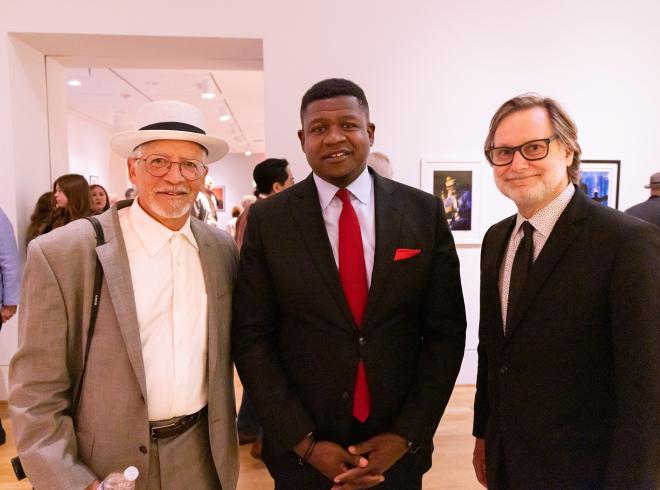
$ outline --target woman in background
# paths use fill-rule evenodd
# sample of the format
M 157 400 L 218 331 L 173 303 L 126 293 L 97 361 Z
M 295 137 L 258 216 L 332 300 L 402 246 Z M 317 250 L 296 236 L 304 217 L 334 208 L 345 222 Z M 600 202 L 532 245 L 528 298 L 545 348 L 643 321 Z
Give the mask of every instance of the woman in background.
M 110 204 L 109 199 L 107 192 L 104 187 L 98 184 L 94 184 L 90 186 L 91 196 L 91 200 L 92 210 L 93 214 L 100 214 L 110 208 Z
M 55 208 L 51 214 L 51 219 L 48 225 L 44 228 L 43 233 L 46 233 L 77 219 L 88 217 L 92 214 L 90 188 L 86 180 L 83 176 L 76 174 L 67 174 L 58 178 L 54 183 L 53 189 L 55 204 Z
M 30 218 L 30 222 L 26 234 L 26 245 L 34 238 L 42 234 L 45 228 L 50 222 L 51 214 L 54 207 L 54 193 L 49 191 L 43 194 L 39 197 L 32 214 Z

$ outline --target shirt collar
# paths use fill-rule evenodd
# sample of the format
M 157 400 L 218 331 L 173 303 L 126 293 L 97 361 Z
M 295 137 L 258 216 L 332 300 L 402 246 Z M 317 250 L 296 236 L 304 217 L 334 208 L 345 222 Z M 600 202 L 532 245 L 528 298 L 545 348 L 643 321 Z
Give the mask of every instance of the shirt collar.
M 373 180 L 368 170 L 367 165 L 363 171 L 353 182 L 346 187 L 352 195 L 364 204 L 369 204 L 373 187 Z M 325 210 L 335 196 L 337 192 L 340 188 L 324 180 L 315 173 L 313 173 L 313 176 L 319 196 L 319 200 L 322 210 Z
M 196 250 L 199 250 L 190 225 L 190 218 L 189 216 L 182 228 L 177 231 L 170 230 L 145 212 L 138 202 L 139 196 L 133 202 L 128 211 L 129 222 L 149 256 L 151 257 L 157 254 L 162 248 L 175 234 L 182 234 Z
M 534 230 L 542 235 L 547 239 L 552 231 L 559 218 L 571 200 L 575 192 L 575 188 L 571 183 L 552 201 L 536 213 L 528 220 L 534 228 Z M 515 226 L 514 235 L 519 231 L 522 224 L 526 219 L 518 212 Z

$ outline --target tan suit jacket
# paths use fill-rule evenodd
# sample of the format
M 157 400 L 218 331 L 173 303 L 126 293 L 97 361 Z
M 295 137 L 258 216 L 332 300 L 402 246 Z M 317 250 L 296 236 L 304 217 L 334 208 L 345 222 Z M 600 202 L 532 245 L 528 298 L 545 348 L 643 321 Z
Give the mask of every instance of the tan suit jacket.
M 144 488 L 148 471 L 150 437 L 146 401 L 146 386 L 138 323 L 128 260 L 116 206 L 97 217 L 104 229 L 106 243 L 97 248 L 93 227 L 85 220 L 79 220 L 30 242 L 24 277 L 19 320 L 19 346 L 10 366 L 10 409 L 18 450 L 27 475 L 35 488 L 62 489 L 83 488 L 93 480 L 130 465 L 136 466 L 144 477 L 138 480 L 137 489 Z M 236 489 L 239 468 L 235 422 L 235 408 L 229 334 L 232 290 L 237 266 L 237 252 L 233 241 L 227 234 L 193 219 L 190 226 L 198 244 L 208 297 L 209 385 L 208 421 L 213 458 L 223 490 Z M 71 408 L 81 371 L 91 308 L 96 252 L 103 266 L 104 276 L 100 306 L 78 409 L 73 415 Z

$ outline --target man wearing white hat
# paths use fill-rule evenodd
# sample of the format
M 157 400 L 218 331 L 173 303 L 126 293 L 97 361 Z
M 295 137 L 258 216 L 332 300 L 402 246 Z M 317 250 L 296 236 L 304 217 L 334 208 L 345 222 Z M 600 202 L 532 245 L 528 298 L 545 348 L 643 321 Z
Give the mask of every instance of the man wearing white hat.
M 643 187 L 650 189 L 650 195 L 649 199 L 626 210 L 626 213 L 659 226 L 660 226 L 660 172 L 656 172 L 650 176 L 649 184 Z
M 81 219 L 30 242 L 21 301 L 19 348 L 10 365 L 10 407 L 18 451 L 27 476 L 36 489 L 93 489 L 110 473 L 134 465 L 140 470 L 137 489 L 236 489 L 238 464 L 232 368 L 229 341 L 232 284 L 236 273 L 237 251 L 229 235 L 189 217 L 191 207 L 204 183 L 208 165 L 228 153 L 227 143 L 205 134 L 202 113 L 192 106 L 171 100 L 148 103 L 137 112 L 137 130 L 120 133 L 112 139 L 112 150 L 127 158 L 129 178 L 139 193 L 135 201 L 123 201 L 98 217 L 106 243 L 97 246 L 97 234 L 89 222 Z M 91 320 L 97 256 L 104 272 L 96 321 Z

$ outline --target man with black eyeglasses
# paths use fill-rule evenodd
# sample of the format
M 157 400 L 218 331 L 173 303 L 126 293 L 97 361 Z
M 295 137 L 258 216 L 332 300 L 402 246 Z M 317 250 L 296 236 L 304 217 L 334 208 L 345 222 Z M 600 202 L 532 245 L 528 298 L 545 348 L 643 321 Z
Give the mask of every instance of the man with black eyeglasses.
M 473 462 L 478 480 L 490 489 L 603 488 L 647 489 L 660 487 L 660 302 L 656 280 L 660 272 L 660 233 L 657 228 L 593 202 L 574 186 L 579 182 L 580 148 L 575 124 L 556 101 L 534 94 L 523 94 L 504 103 L 494 115 L 484 147 L 498 189 L 516 204 L 519 213 L 492 226 L 484 237 L 481 262 L 481 296 L 478 375 L 473 434 L 476 438 Z
M 137 111 L 137 130 L 120 133 L 112 139 L 112 149 L 127 160 L 129 178 L 139 193 L 135 201 L 123 201 L 97 217 L 104 239 L 97 243 L 101 233 L 85 220 L 78 220 L 30 242 L 19 317 L 19 348 L 10 365 L 10 408 L 20 460 L 34 488 L 65 489 L 95 489 L 108 474 L 132 465 L 139 469 L 138 490 L 173 489 L 235 489 L 239 473 L 230 338 L 231 293 L 237 267 L 237 249 L 230 235 L 190 217 L 190 211 L 207 173 L 207 165 L 227 154 L 228 146 L 223 140 L 205 134 L 203 114 L 196 107 L 176 101 L 160 101 L 147 104 Z M 97 257 L 103 271 L 99 302 L 96 297 Z M 99 305 L 95 322 L 92 303 Z

